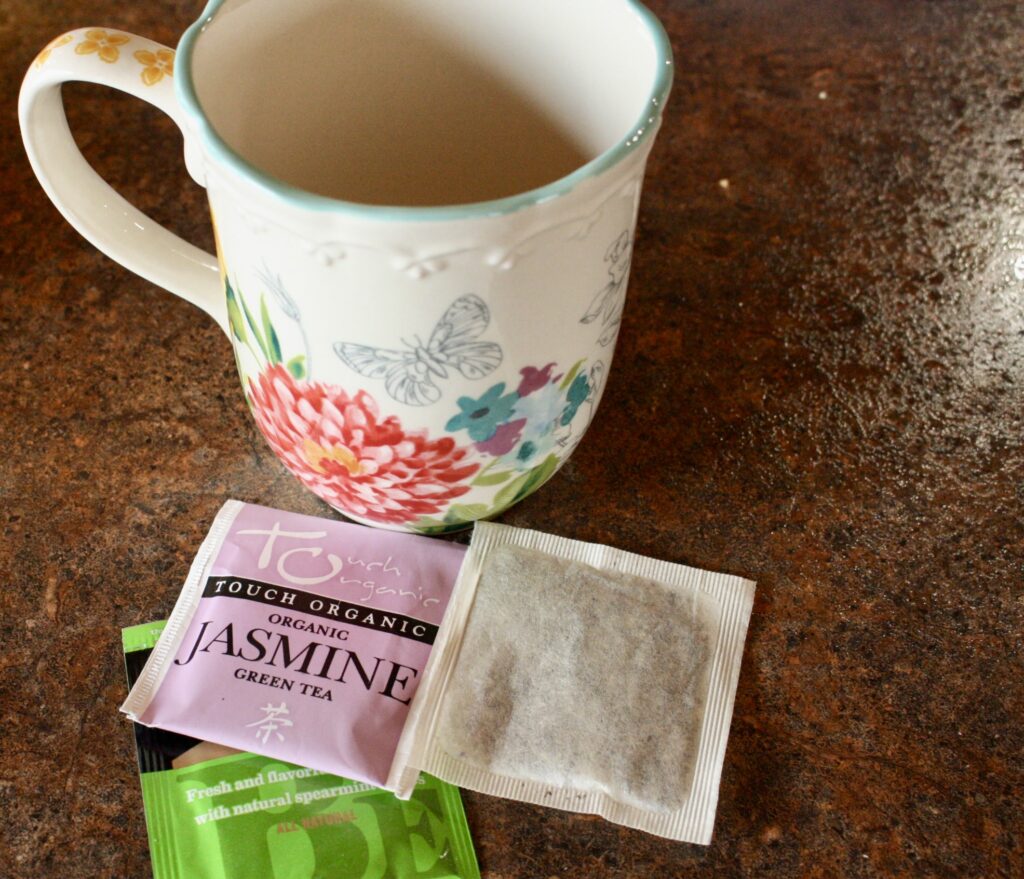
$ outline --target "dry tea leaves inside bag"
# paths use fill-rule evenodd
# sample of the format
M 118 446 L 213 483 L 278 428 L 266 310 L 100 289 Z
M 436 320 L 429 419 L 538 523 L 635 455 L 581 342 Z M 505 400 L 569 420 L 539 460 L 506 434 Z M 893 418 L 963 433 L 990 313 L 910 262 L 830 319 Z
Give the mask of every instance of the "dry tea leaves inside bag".
M 754 586 L 752 582 L 541 533 L 479 522 L 399 747 L 389 782 L 402 796 L 421 769 L 458 785 L 490 794 L 574 811 L 600 814 L 612 821 L 671 838 L 708 844 L 712 832 L 720 778 Z
M 626 804 L 653 811 L 673 811 L 685 805 L 696 760 L 718 616 L 718 606 L 704 593 L 678 594 L 651 580 L 599 569 L 516 546 L 502 546 L 492 552 L 481 576 L 460 653 L 441 712 L 436 742 L 442 750 L 478 769 L 559 788 L 603 792 Z

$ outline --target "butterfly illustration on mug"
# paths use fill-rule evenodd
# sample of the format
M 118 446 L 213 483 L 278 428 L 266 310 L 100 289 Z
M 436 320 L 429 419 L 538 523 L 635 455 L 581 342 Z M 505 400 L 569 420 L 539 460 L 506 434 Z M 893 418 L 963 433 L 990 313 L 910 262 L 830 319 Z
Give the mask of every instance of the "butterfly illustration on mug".
M 502 349 L 497 343 L 477 340 L 490 324 L 490 312 L 485 302 L 476 294 L 467 294 L 454 301 L 441 317 L 425 344 L 417 335 L 412 342 L 402 339 L 404 349 L 381 348 L 348 342 L 335 342 L 334 351 L 347 366 L 364 377 L 384 380 L 387 392 L 396 401 L 413 406 L 423 406 L 437 402 L 442 394 L 437 382 L 448 378 L 450 368 L 468 379 L 480 379 L 492 373 L 502 361 Z

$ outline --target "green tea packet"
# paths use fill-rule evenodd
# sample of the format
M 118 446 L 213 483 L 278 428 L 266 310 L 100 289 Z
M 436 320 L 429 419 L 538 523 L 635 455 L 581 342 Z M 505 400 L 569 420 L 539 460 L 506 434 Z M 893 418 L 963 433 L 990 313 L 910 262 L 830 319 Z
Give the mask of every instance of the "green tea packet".
M 422 773 L 410 800 L 399 800 L 391 793 L 360 782 L 136 723 L 134 727 L 154 879 L 476 879 L 480 876 L 458 788 Z M 139 676 L 164 627 L 163 621 L 123 629 L 122 642 L 130 687 Z

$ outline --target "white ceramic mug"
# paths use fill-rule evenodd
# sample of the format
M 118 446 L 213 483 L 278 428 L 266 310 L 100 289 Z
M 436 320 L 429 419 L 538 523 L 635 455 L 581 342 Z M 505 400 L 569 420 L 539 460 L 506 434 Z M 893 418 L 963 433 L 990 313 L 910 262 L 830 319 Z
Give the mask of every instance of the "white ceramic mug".
M 173 50 L 112 29 L 84 28 L 58 37 L 37 56 L 21 88 L 20 119 L 28 156 L 48 196 L 82 234 L 116 261 L 206 310 L 230 336 L 250 408 L 267 441 L 291 472 L 340 513 L 369 525 L 428 532 L 445 531 L 496 514 L 542 485 L 567 458 L 592 420 L 611 360 L 623 305 L 643 173 L 673 76 L 669 43 L 655 17 L 633 0 L 212 0 Z M 208 193 L 217 234 L 219 260 L 158 226 L 116 194 L 84 161 L 67 128 L 59 87 L 69 79 L 104 83 L 149 101 L 171 116 L 183 132 L 188 172 Z

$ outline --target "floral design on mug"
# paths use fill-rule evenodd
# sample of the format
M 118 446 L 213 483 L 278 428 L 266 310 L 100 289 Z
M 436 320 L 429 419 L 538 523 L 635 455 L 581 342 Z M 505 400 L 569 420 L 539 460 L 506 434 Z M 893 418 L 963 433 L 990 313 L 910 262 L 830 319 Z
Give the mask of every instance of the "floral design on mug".
M 396 416 L 382 417 L 377 402 L 364 390 L 351 395 L 336 386 L 298 379 L 281 364 L 273 364 L 249 382 L 248 395 L 254 418 L 272 449 L 303 484 L 339 510 L 381 524 L 401 525 L 446 510 L 451 502 L 471 490 L 466 481 L 479 470 L 479 464 L 471 461 L 467 448 L 457 446 L 452 438 L 429 439 L 426 431 L 406 431 Z
M 598 341 L 601 346 L 608 346 L 615 341 L 621 321 L 625 300 L 626 282 L 631 262 L 632 243 L 629 231 L 623 231 L 607 249 L 604 259 L 608 266 L 608 273 L 611 279 L 597 294 L 580 320 L 581 324 L 590 324 L 600 317 L 601 321 L 602 331 Z
M 304 379 L 307 375 L 307 359 L 305 355 L 296 355 L 285 361 L 279 336 L 271 320 L 265 296 L 260 299 L 260 320 L 258 322 L 242 296 L 236 292 L 225 274 L 224 278 L 229 327 L 236 343 L 243 345 L 261 366 L 281 364 L 295 379 Z
M 83 55 L 96 53 L 101 60 L 107 63 L 114 63 L 119 59 L 120 51 L 118 47 L 127 44 L 130 40 L 130 35 L 116 32 L 110 33 L 103 29 L 91 29 L 85 32 L 85 39 L 75 47 L 75 53 Z
M 507 427 L 517 399 L 516 393 L 504 395 L 505 383 L 499 383 L 491 388 L 478 399 L 460 397 L 457 402 L 461 411 L 450 419 L 446 425 L 446 429 L 453 432 L 465 429 L 473 440 L 480 442 L 490 441 L 502 428 Z
M 557 372 L 555 362 L 539 367 L 526 366 L 520 370 L 521 380 L 515 389 L 507 391 L 505 383 L 495 384 L 478 398 L 462 397 L 457 402 L 459 410 L 447 421 L 446 430 L 457 433 L 465 430 L 477 453 L 491 458 L 471 482 L 474 487 L 500 486 L 490 504 L 452 504 L 442 519 L 424 518 L 414 524 L 418 531 L 438 533 L 460 527 L 471 521 L 496 515 L 531 493 L 551 477 L 579 441 L 588 426 L 601 391 L 605 366 L 600 361 L 585 369 L 585 360 L 580 360 L 566 373 Z M 589 416 L 581 427 L 578 416 L 584 404 L 589 404 Z
M 387 392 L 396 401 L 413 406 L 423 406 L 437 402 L 443 395 L 435 382 L 448 378 L 449 369 L 456 370 L 468 379 L 480 379 L 492 373 L 503 360 L 502 348 L 495 342 L 477 341 L 490 323 L 490 310 L 479 296 L 468 294 L 457 299 L 443 314 L 425 344 L 418 336 L 411 342 L 402 340 L 406 350 L 387 349 L 346 342 L 336 342 L 334 351 L 348 367 L 363 377 L 384 380 Z
M 460 396 L 449 411 L 443 435 L 431 437 L 429 429 L 407 427 L 398 416 L 385 414 L 373 394 L 314 379 L 310 372 L 309 347 L 298 307 L 279 276 L 265 266 L 256 274 L 266 289 L 253 309 L 223 271 L 229 326 L 247 399 L 258 427 L 277 456 L 304 485 L 341 512 L 373 523 L 431 533 L 459 530 L 474 520 L 497 515 L 544 484 L 573 450 L 588 427 L 603 387 L 604 363 L 580 361 L 564 372 L 553 362 L 520 368 L 518 383 L 496 382 L 477 395 Z M 471 321 L 468 345 L 490 344 L 473 341 L 489 320 L 484 303 L 474 296 L 457 299 L 441 319 L 442 339 L 466 338 L 459 330 Z M 489 502 L 462 502 L 471 491 Z M 306 353 L 293 353 L 300 344 Z
M 443 513 L 454 500 L 471 491 L 468 481 L 480 468 L 468 447 L 459 447 L 451 437 L 430 438 L 426 430 L 406 430 L 396 416 L 382 416 L 377 400 L 363 389 L 353 394 L 338 386 L 307 379 L 307 357 L 299 354 L 285 361 L 279 336 L 272 323 L 265 296 L 261 297 L 258 321 L 243 298 L 226 279 L 229 326 L 236 343 L 245 347 L 260 366 L 257 376 L 247 378 L 247 397 L 254 419 L 273 451 L 305 486 L 338 510 L 382 524 L 402 526 L 426 516 Z M 295 307 L 281 286 L 279 304 Z
M 143 65 L 143 69 L 141 73 L 141 79 L 146 86 L 152 86 L 158 83 L 166 76 L 173 77 L 174 69 L 174 51 L 167 49 L 158 49 L 154 52 L 146 50 L 137 50 L 133 55 L 136 61 Z
M 74 35 L 69 32 L 55 38 L 40 51 L 35 60 L 34 64 L 37 68 L 42 66 L 49 58 L 53 50 L 68 44 L 74 39 Z

